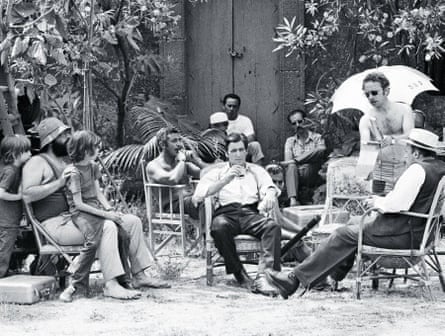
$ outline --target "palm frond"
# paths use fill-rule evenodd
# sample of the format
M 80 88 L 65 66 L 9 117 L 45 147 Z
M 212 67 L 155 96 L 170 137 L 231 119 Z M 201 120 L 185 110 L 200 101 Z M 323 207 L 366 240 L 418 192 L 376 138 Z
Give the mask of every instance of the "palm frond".
M 172 126 L 176 128 L 182 135 L 187 148 L 193 150 L 202 158 L 206 158 L 207 161 L 223 156 L 224 149 L 211 138 L 202 137 L 200 134 L 199 124 L 189 115 L 178 115 L 172 106 L 154 97 L 150 97 L 150 100 L 142 106 L 135 106 L 130 111 L 130 119 L 133 126 L 132 130 L 136 133 L 142 144 L 133 144 L 122 147 L 110 153 L 104 160 L 105 164 L 110 167 L 123 173 L 136 173 L 140 160 L 144 158 L 148 162 L 158 155 L 159 151 L 157 147 L 156 134 L 162 127 Z

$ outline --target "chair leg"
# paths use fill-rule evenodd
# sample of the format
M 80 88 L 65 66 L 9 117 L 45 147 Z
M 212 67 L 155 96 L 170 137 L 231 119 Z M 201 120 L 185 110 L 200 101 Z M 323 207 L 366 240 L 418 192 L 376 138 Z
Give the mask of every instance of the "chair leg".
M 431 267 L 437 272 L 441 286 L 442 291 L 445 292 L 445 278 L 444 276 L 442 267 L 437 255 L 436 251 L 434 250 L 432 255 L 430 255 L 430 257 L 431 263 L 428 263 L 430 267 Z
M 379 286 L 379 279 L 377 278 L 373 278 L 372 281 L 372 289 L 374 290 L 378 290 Z M 374 264 L 371 269 L 373 276 L 377 276 L 377 266 Z
M 392 288 L 393 283 L 394 281 L 394 277 L 392 277 L 389 282 L 388 288 Z M 394 275 L 396 274 L 396 270 L 397 269 L 393 268 L 392 273 Z
M 421 272 L 424 273 L 420 276 L 423 280 L 426 292 L 427 292 L 427 296 L 430 301 L 434 301 L 434 296 L 433 296 L 431 287 L 430 280 L 426 263 L 424 258 L 421 258 L 420 267 L 421 265 Z
M 213 284 L 213 262 L 212 253 L 210 249 L 207 249 L 206 254 L 206 274 L 207 286 L 212 286 Z
M 356 299 L 360 300 L 361 282 L 362 273 L 363 269 L 363 260 L 362 262 L 361 257 L 360 255 L 357 259 L 357 266 L 356 285 L 355 292 L 356 296 Z

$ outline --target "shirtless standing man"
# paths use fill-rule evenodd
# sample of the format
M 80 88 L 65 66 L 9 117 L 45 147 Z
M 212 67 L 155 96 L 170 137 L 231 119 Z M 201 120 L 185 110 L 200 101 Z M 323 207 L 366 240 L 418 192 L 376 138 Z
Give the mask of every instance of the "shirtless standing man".
M 374 185 L 375 191 L 384 191 L 377 187 L 380 181 L 384 181 L 382 177 L 377 176 L 379 171 L 383 171 L 381 165 L 389 162 L 394 164 L 401 170 L 393 173 L 396 176 L 400 175 L 405 168 L 405 157 L 406 147 L 398 141 L 407 138 L 409 133 L 414 126 L 413 113 L 411 107 L 407 104 L 390 101 L 388 95 L 390 91 L 389 80 L 381 72 L 372 72 L 364 78 L 362 89 L 373 108 L 360 119 L 359 127 L 361 142 L 361 146 L 365 145 L 370 141 L 377 141 L 381 143 L 382 148 L 378 160 L 381 164 L 377 164 L 374 170 Z

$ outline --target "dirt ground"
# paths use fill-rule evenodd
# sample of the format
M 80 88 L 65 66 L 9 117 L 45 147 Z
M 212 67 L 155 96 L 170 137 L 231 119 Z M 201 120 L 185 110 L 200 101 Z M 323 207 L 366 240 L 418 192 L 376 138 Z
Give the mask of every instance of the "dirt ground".
M 353 298 L 353 277 L 341 282 L 341 291 L 310 292 L 301 297 L 295 295 L 287 300 L 254 295 L 232 285 L 230 277 L 225 275 L 222 268 L 216 269 L 215 286 L 207 287 L 205 279 L 205 260 L 192 258 L 180 278 L 171 282 L 172 289 L 149 289 L 139 301 L 119 301 L 103 297 L 100 292 L 91 298 L 83 298 L 67 304 L 54 300 L 28 306 L 24 305 L 0 304 L 0 335 L 140 335 L 386 335 L 445 335 L 443 320 L 445 313 L 445 294 L 440 291 L 437 277 L 433 278 L 433 287 L 437 302 L 428 302 L 424 299 L 422 289 L 413 283 L 404 284 L 400 281 L 388 292 L 384 283 L 377 293 L 366 284 L 360 302 Z M 255 271 L 254 267 L 248 269 L 253 277 Z

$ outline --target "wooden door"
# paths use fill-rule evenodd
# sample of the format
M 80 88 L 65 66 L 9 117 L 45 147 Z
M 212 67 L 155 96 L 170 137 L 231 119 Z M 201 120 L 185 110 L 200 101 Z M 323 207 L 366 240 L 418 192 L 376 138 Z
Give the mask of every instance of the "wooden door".
M 253 122 L 258 139 L 262 145 L 267 160 L 278 159 L 282 156 L 284 141 L 284 121 L 282 109 L 280 105 L 280 88 L 279 53 L 272 53 L 274 29 L 278 24 L 279 18 L 278 6 L 279 0 L 218 0 L 199 5 L 186 4 L 186 26 L 187 108 L 203 128 L 207 128 L 209 115 L 222 109 L 221 99 L 227 93 L 234 92 L 242 98 L 240 113 L 249 116 Z

